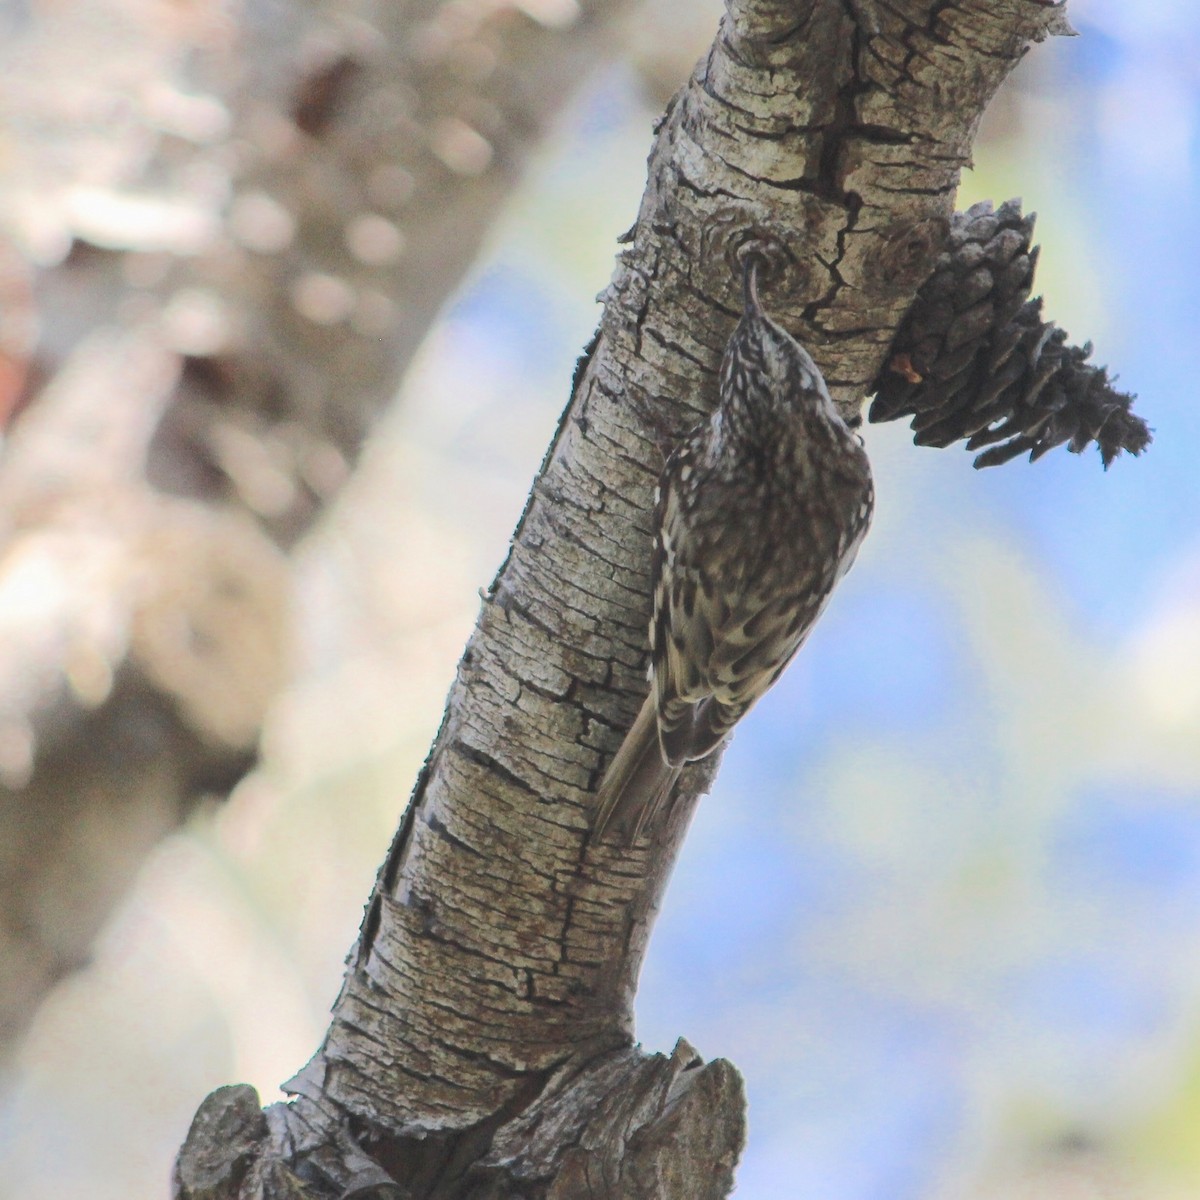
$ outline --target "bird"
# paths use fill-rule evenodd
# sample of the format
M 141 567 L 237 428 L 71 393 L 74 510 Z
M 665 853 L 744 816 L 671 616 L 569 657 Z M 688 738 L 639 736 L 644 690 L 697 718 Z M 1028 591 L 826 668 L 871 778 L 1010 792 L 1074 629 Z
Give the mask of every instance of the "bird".
M 666 460 L 655 495 L 655 539 L 651 563 L 653 610 L 650 622 L 649 694 L 597 788 L 593 836 L 601 839 L 611 827 L 625 827 L 632 843 L 657 820 L 684 766 L 712 754 L 751 707 L 774 684 L 807 637 L 839 581 L 853 563 L 874 511 L 874 489 L 867 451 L 834 404 L 818 366 L 797 340 L 765 312 L 759 297 L 759 268 L 770 261 L 764 250 L 742 254 L 743 312 L 724 352 L 719 374 L 719 402 L 709 418 L 687 433 Z

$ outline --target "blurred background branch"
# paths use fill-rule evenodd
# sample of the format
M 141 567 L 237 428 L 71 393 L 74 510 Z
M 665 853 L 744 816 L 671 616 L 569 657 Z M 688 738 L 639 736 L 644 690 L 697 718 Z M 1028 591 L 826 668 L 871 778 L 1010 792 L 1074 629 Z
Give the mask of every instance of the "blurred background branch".
M 232 7 L 115 1 L 78 10 L 44 9 L 17 19 L 6 52 L 4 104 L 12 116 L 5 221 L 11 304 L 5 309 L 3 524 L 0 551 L 0 961 L 0 1045 L 11 1046 L 51 984 L 84 961 L 93 937 L 150 846 L 185 818 L 202 794 L 224 795 L 253 761 L 263 717 L 289 670 L 290 590 L 285 556 L 341 488 L 435 315 L 463 276 L 553 118 L 614 47 L 623 0 L 410 3 L 376 9 L 347 0 L 306 6 L 258 0 Z

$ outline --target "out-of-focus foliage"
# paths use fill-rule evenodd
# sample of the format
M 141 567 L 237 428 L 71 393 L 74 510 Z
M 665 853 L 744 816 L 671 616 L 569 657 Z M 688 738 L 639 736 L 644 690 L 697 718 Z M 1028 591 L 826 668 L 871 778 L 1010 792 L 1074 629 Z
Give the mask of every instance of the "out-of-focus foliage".
M 1153 449 L 1102 474 L 1098 462 L 1060 454 L 978 475 L 964 455 L 912 448 L 902 428 L 868 428 L 880 490 L 877 523 L 858 564 L 799 660 L 738 733 L 713 796 L 702 806 L 655 935 L 639 998 L 640 1036 L 657 1049 L 684 1033 L 707 1056 L 728 1055 L 746 1074 L 752 1112 L 739 1198 L 973 1200 L 1097 1195 L 1164 1200 L 1200 1191 L 1200 1022 L 1200 481 L 1191 462 L 1200 415 L 1188 385 L 1195 332 L 1199 15 L 1182 1 L 1075 0 L 1071 16 L 1084 37 L 1038 48 L 991 115 L 960 203 L 1019 195 L 1037 213 L 1046 314 L 1097 346 L 1156 430 Z M 562 404 L 620 233 L 636 210 L 662 65 L 654 47 L 607 77 L 573 116 L 467 291 L 432 340 L 344 504 L 302 557 L 306 661 L 268 727 L 265 765 L 222 810 L 161 850 L 98 949 L 96 966 L 68 982 L 43 1010 L 0 1111 L 0 1196 L 142 1200 L 164 1195 L 169 1160 L 200 1097 L 217 1084 L 247 1079 L 268 1097 L 316 1046 L 371 880 L 437 723 L 455 662 Z

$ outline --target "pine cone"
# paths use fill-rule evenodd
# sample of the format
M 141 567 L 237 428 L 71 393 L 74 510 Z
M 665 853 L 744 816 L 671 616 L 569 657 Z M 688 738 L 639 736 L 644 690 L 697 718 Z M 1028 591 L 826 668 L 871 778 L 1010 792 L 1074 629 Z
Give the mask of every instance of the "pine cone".
M 964 439 L 969 450 L 992 446 L 974 459 L 976 468 L 1000 464 L 1028 451 L 1032 462 L 1062 442 L 1075 454 L 1096 441 L 1105 467 L 1123 450 L 1139 455 L 1151 442 L 1151 430 L 1130 408 L 1134 397 L 1114 389 L 1105 369 L 1088 363 L 1092 345 L 1068 346 L 1066 332 L 1041 318 L 1041 298 L 1029 299 L 1039 250 L 1030 246 L 1035 216 L 1022 217 L 1019 200 L 1010 200 L 994 211 L 988 201 L 953 216 L 947 247 L 900 328 L 875 387 L 870 419 L 874 423 L 911 416 L 915 444 L 943 447 Z

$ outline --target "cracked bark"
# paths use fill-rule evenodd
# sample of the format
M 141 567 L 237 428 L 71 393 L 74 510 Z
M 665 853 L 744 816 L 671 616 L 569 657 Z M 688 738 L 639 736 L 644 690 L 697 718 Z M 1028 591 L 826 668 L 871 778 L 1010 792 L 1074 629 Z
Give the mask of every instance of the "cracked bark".
M 323 1046 L 288 1087 L 295 1099 L 267 1109 L 265 1125 L 243 1089 L 215 1093 L 203 1105 L 177 1163 L 176 1195 L 201 1196 L 642 1197 L 726 1196 L 745 1121 L 740 1081 L 729 1063 L 702 1064 L 684 1041 L 666 1058 L 633 1047 L 632 996 L 651 924 L 698 794 L 715 762 L 690 771 L 669 817 L 633 848 L 589 837 L 592 791 L 644 694 L 651 498 L 662 447 L 711 408 L 716 368 L 740 307 L 731 257 L 748 229 L 770 230 L 789 260 L 763 288 L 773 313 L 809 347 L 848 417 L 856 415 L 901 322 L 944 244 L 959 174 L 984 106 L 1032 41 L 1068 31 L 1062 9 L 1032 0 L 926 0 L 846 6 L 830 0 L 733 0 L 711 50 L 658 126 L 643 203 L 613 277 L 598 335 L 579 367 L 568 406 L 459 668 L 442 727 L 379 876 Z M 237 1101 L 255 1151 L 224 1152 L 212 1134 Z
M 202 794 L 225 794 L 253 762 L 261 717 L 284 678 L 288 656 L 288 551 L 333 499 L 434 316 L 470 264 L 506 196 L 563 104 L 611 50 L 626 0 L 583 0 L 576 6 L 511 6 L 426 0 L 377 7 L 341 0 L 315 5 L 250 0 L 223 52 L 200 55 L 204 77 L 189 92 L 221 100 L 231 123 L 224 141 L 194 144 L 145 118 L 153 155 L 137 140 L 102 206 L 60 228 L 72 252 L 35 279 L 27 300 L 42 316 L 43 330 L 0 464 L 0 963 L 0 1057 L 12 1046 L 52 983 L 84 962 L 93 937 L 155 842 L 180 824 Z M 14 289 L 6 286 L 0 369 L 8 366 Z M 36 63 L 27 94 L 52 98 Z M 33 582 L 46 602 L 36 614 L 21 600 Z M 150 205 L 122 218 L 128 199 Z

